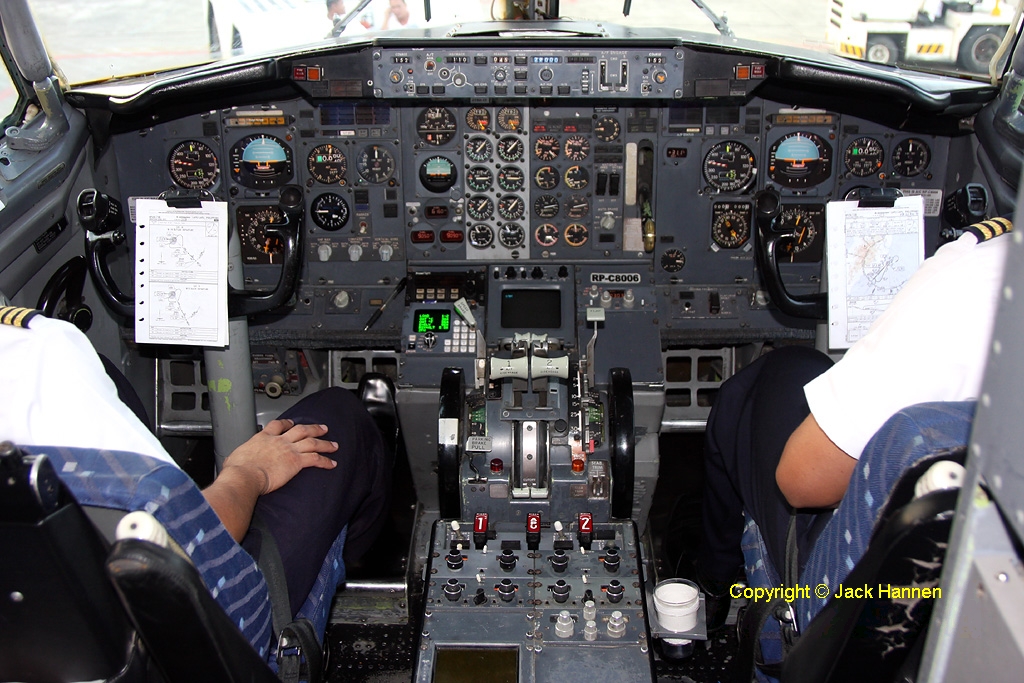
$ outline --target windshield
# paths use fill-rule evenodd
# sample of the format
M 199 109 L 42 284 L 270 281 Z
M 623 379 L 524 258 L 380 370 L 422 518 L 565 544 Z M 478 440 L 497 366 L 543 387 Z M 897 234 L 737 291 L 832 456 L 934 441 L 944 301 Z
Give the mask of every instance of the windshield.
M 505 0 L 432 0 L 429 23 L 421 0 L 373 0 L 357 14 L 358 0 L 89 0 L 30 0 L 29 4 L 53 58 L 71 85 L 194 65 L 245 54 L 254 54 L 330 40 L 332 32 L 356 37 L 402 29 L 443 26 L 458 22 L 486 21 L 507 11 Z M 673 27 L 684 31 L 733 34 L 737 37 L 794 47 L 909 68 L 983 77 L 1009 25 L 1018 25 L 1017 0 L 973 0 L 955 3 L 932 0 L 706 0 L 706 13 L 690 0 L 632 0 L 630 14 L 623 17 L 623 0 L 560 0 L 561 17 L 642 27 Z M 353 14 L 345 26 L 344 17 Z

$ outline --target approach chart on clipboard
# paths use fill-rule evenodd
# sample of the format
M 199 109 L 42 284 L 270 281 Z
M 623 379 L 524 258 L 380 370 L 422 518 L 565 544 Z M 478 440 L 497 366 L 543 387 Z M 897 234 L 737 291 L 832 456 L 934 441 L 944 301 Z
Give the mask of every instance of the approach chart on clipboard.
M 829 347 L 833 349 L 847 349 L 865 335 L 876 318 L 880 316 L 925 258 L 924 235 L 925 200 L 920 196 L 904 196 L 889 202 L 867 201 L 838 201 L 827 204 L 827 259 L 829 302 Z

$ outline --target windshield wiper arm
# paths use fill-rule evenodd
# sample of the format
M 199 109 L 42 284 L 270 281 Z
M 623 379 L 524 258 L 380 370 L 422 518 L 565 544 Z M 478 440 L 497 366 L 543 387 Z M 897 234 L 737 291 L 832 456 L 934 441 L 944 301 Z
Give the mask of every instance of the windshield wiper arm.
M 691 2 L 701 10 L 710 20 L 721 35 L 728 37 L 734 37 L 732 30 L 728 27 L 726 18 L 720 18 L 701 0 L 691 0 Z M 632 0 L 624 0 L 623 15 L 628 16 L 631 8 Z
M 361 0 L 356 7 L 342 18 L 335 18 L 334 24 L 332 30 L 332 36 L 337 37 L 341 35 L 349 23 L 364 9 L 369 5 L 372 0 Z

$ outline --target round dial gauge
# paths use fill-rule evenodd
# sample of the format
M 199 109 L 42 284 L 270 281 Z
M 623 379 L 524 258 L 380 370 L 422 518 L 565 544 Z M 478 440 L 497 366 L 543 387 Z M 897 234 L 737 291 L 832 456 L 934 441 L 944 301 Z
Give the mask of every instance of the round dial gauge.
M 930 162 L 930 148 L 922 139 L 908 138 L 897 144 L 892 153 L 892 160 L 893 170 L 899 175 L 906 177 L 916 176 L 925 170 Z
M 564 179 L 567 186 L 573 190 L 581 190 L 587 187 L 589 183 L 589 172 L 581 166 L 576 165 L 567 169 L 564 175 Z
M 376 184 L 383 183 L 391 178 L 395 170 L 395 160 L 393 156 L 387 149 L 380 145 L 370 145 L 362 150 L 358 155 L 356 164 L 359 175 L 367 182 Z
M 854 140 L 847 146 L 844 152 L 844 163 L 847 170 L 851 175 L 858 177 L 865 177 L 873 175 L 881 170 L 884 160 L 884 151 L 880 143 L 872 137 L 862 137 Z
M 501 189 L 510 192 L 516 192 L 522 190 L 525 182 L 524 173 L 521 169 L 515 166 L 504 166 L 499 170 L 498 177 L 498 184 Z
M 325 193 L 316 197 L 311 204 L 311 217 L 314 223 L 323 230 L 334 231 L 344 228 L 349 218 L 349 207 L 344 198 L 334 193 Z
M 241 185 L 256 189 L 274 188 L 284 184 L 292 178 L 292 152 L 279 138 L 265 134 L 256 134 L 245 137 L 230 149 L 231 176 Z
M 444 107 L 429 107 L 420 112 L 417 118 L 417 135 L 427 143 L 436 146 L 446 144 L 454 138 L 457 128 L 457 121 L 455 115 L 448 109 Z
M 515 107 L 507 106 L 502 108 L 498 111 L 497 118 L 498 126 L 502 129 L 508 131 L 514 131 L 519 129 L 522 117 L 520 110 Z
M 494 237 L 493 229 L 488 225 L 482 223 L 471 226 L 468 232 L 468 240 L 471 245 L 478 248 L 486 248 L 492 244 Z
M 712 238 L 715 244 L 726 249 L 733 249 L 741 247 L 750 238 L 750 225 L 745 215 L 741 212 L 726 209 L 715 217 L 712 226 Z
M 664 271 L 672 273 L 680 271 L 685 266 L 685 254 L 679 249 L 673 248 L 664 252 L 661 258 L 661 266 Z
M 169 156 L 168 163 L 170 175 L 174 183 L 186 189 L 205 189 L 213 186 L 217 179 L 219 171 L 219 163 L 216 155 L 212 149 L 204 143 L 196 141 L 186 141 L 175 145 Z
M 498 212 L 501 217 L 506 220 L 519 220 L 525 213 L 525 203 L 523 199 L 516 195 L 506 195 L 499 200 L 498 205 Z
M 589 213 L 590 207 L 589 201 L 585 196 L 578 194 L 573 194 L 567 201 L 565 206 L 566 214 L 569 218 L 578 220 L 584 217 Z
M 620 124 L 617 119 L 610 117 L 603 117 L 595 123 L 594 132 L 597 139 L 603 142 L 611 142 L 619 138 L 621 130 Z
M 420 181 L 427 190 L 436 193 L 447 192 L 455 183 L 457 179 L 457 172 L 454 163 L 444 156 L 436 155 L 426 159 L 421 165 L 419 171 Z
M 237 223 L 242 244 L 242 255 L 245 263 L 275 263 L 275 256 L 282 252 L 284 245 L 280 239 L 266 234 L 265 228 L 267 224 L 284 222 L 284 215 L 278 206 L 242 206 L 237 209 Z
M 484 192 L 491 188 L 493 177 L 492 171 L 488 168 L 483 166 L 474 166 L 469 169 L 466 174 L 466 184 L 473 192 Z
M 535 229 L 535 239 L 537 243 L 544 247 L 551 247 L 557 243 L 559 236 L 559 231 L 557 227 L 551 224 L 543 224 Z
M 542 218 L 553 218 L 557 216 L 559 212 L 560 206 L 557 198 L 549 194 L 544 194 L 537 198 L 534 203 L 534 211 L 536 215 Z
M 508 223 L 500 228 L 499 235 L 499 240 L 504 247 L 511 249 L 517 248 L 522 245 L 525 238 L 525 231 L 520 225 L 513 223 Z
M 584 160 L 589 156 L 590 150 L 590 144 L 586 137 L 579 135 L 574 135 L 565 140 L 565 154 L 568 159 L 578 162 Z
M 702 166 L 704 179 L 711 187 L 721 192 L 738 192 L 744 190 L 753 182 L 756 172 L 755 158 L 749 147 L 737 141 L 724 141 L 716 144 L 705 155 Z
M 343 182 L 347 167 L 347 161 L 345 155 L 339 147 L 328 143 L 315 147 L 309 154 L 307 158 L 307 167 L 310 174 L 317 182 L 324 184 L 338 184 Z
M 466 123 L 472 130 L 485 131 L 490 124 L 490 113 L 486 108 L 480 107 L 473 107 L 467 111 L 466 118 Z
M 534 179 L 537 186 L 542 189 L 547 190 L 555 188 L 559 182 L 559 175 L 553 166 L 542 166 L 535 172 Z
M 477 162 L 484 162 L 491 158 L 493 148 L 490 141 L 481 136 L 473 136 L 467 140 L 465 147 L 466 156 L 471 160 Z
M 468 215 L 473 219 L 479 221 L 488 220 L 493 214 L 494 207 L 493 202 L 489 197 L 483 196 L 474 196 L 467 199 L 466 207 Z
M 788 233 L 794 236 L 794 240 L 779 244 L 784 248 L 780 255 L 781 259 L 788 256 L 790 261 L 802 260 L 798 256 L 814 247 L 818 239 L 818 228 L 815 223 L 814 217 L 806 209 L 799 207 L 791 207 L 783 211 L 779 216 L 777 229 L 783 233 Z
M 534 147 L 534 153 L 537 158 L 543 161 L 551 161 L 558 157 L 560 150 L 560 143 L 556 137 L 549 135 L 542 135 L 535 140 Z
M 499 140 L 497 149 L 499 158 L 507 162 L 513 162 L 521 160 L 524 152 L 524 142 L 519 138 L 510 136 L 506 136 Z
M 565 242 L 571 246 L 576 247 L 584 245 L 587 241 L 589 235 L 587 227 L 580 223 L 573 223 L 566 227 L 565 232 Z
M 797 131 L 785 135 L 773 144 L 769 150 L 768 175 L 775 182 L 785 187 L 798 188 L 814 186 L 828 179 L 831 175 L 832 147 L 820 136 L 813 133 Z

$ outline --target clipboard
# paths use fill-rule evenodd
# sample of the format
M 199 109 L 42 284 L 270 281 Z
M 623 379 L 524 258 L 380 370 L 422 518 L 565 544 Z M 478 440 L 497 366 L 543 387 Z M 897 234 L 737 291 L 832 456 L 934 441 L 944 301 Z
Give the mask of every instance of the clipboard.
M 903 196 L 894 188 L 865 188 L 858 200 L 829 202 L 826 208 L 827 281 L 829 294 L 828 328 L 830 349 L 847 349 L 866 334 L 871 325 L 888 307 L 892 300 L 925 259 L 924 239 L 925 217 L 924 197 L 918 196 Z

